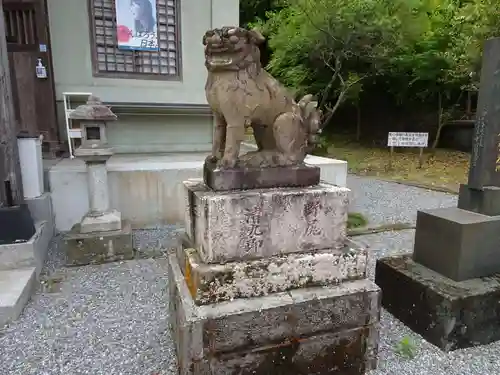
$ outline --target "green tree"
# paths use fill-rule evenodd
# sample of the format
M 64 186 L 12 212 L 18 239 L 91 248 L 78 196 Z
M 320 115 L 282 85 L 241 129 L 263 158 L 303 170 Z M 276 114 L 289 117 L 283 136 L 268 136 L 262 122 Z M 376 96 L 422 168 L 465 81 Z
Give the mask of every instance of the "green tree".
M 286 1 L 280 0 L 240 0 L 240 22 L 241 26 L 246 27 L 250 24 L 260 20 L 263 21 L 267 20 L 267 13 L 272 10 L 276 10 L 286 5 Z
M 405 22 L 394 15 L 394 0 L 297 0 L 289 2 L 287 7 L 267 14 L 269 20 L 257 24 L 269 38 L 269 43 L 273 53 L 273 57 L 268 67 L 271 73 L 300 94 L 311 92 L 320 97 L 320 105 L 332 115 L 345 100 L 356 100 L 363 87 L 364 82 L 384 73 L 395 44 L 400 43 L 401 35 L 400 30 Z
M 268 70 L 300 95 L 309 92 L 318 96 L 322 107 L 332 115 L 339 106 L 347 100 L 357 102 L 362 91 L 369 90 L 376 95 L 378 90 L 391 95 L 397 103 L 431 104 L 440 107 L 439 128 L 443 124 L 462 90 L 476 87 L 480 65 L 482 44 L 487 37 L 498 35 L 500 28 L 500 2 L 493 0 L 291 0 L 280 2 L 279 8 L 267 10 L 264 17 L 258 17 L 255 23 L 268 37 L 273 54 Z

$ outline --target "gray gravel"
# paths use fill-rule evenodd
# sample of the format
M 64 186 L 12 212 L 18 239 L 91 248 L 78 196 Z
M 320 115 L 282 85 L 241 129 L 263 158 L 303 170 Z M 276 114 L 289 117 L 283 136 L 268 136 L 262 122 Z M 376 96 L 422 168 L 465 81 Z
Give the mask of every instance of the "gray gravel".
M 133 243 L 134 247 L 138 252 L 140 256 L 146 257 L 164 254 L 168 248 L 175 244 L 179 237 L 183 232 L 180 226 L 172 225 L 166 225 L 166 226 L 141 230 L 135 230 L 133 234 Z
M 168 306 L 165 259 L 142 259 L 96 266 L 62 269 L 46 277 L 46 281 L 24 311 L 21 319 L 0 332 L 0 374 L 32 375 L 63 375 L 81 374 L 104 375 L 127 374 L 133 375 L 174 374 L 176 365 L 171 338 L 167 323 Z
M 392 223 L 415 223 L 417 210 L 432 208 L 457 206 L 457 196 L 450 194 L 422 189 L 401 184 L 393 183 L 377 180 L 371 178 L 349 175 L 347 181 L 347 185 L 352 191 L 350 211 L 362 213 L 368 219 L 370 224 L 377 225 Z
M 176 367 L 172 338 L 167 328 L 168 298 L 166 287 L 166 262 L 162 255 L 163 251 L 176 236 L 176 228 L 169 227 L 134 232 L 135 245 L 141 249 L 141 256 L 158 255 L 155 259 L 141 259 L 104 265 L 73 268 L 62 268 L 64 256 L 59 246 L 59 237 L 53 241 L 44 273 L 45 284 L 40 287 L 18 321 L 0 331 L 0 375 L 77 375 L 81 374 L 104 375 L 174 375 Z M 382 311 L 379 368 L 368 375 L 500 375 L 500 343 L 444 354 L 413 333 L 387 312 Z M 367 214 L 372 224 L 413 220 L 417 209 L 453 205 L 456 200 L 454 196 L 364 178 L 348 177 L 355 199 L 351 210 Z M 368 245 L 376 258 L 412 250 L 414 229 L 355 237 L 357 241 Z M 395 353 L 395 346 L 406 336 L 414 340 L 417 353 L 412 360 Z M 369 276 L 373 278 L 373 261 Z

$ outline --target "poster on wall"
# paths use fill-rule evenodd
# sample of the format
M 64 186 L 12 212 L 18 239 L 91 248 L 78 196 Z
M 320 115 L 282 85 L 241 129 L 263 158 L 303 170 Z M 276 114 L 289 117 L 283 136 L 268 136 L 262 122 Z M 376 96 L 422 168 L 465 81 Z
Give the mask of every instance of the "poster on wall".
M 151 51 L 157 51 L 158 49 L 156 0 L 116 0 L 115 2 L 117 33 L 117 41 L 119 49 Z

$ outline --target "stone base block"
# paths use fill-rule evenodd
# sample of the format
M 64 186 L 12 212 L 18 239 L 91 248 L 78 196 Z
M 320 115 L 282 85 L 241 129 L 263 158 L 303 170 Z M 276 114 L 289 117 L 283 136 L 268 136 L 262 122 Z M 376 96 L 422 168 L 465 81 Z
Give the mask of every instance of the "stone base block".
M 203 171 L 205 184 L 212 190 L 217 191 L 269 188 L 288 187 L 304 187 L 317 185 L 320 181 L 320 168 L 316 166 L 308 166 L 304 164 L 296 166 L 281 167 L 251 168 L 247 167 L 243 168 L 221 169 L 217 168 L 216 163 L 205 162 Z
M 117 231 L 121 230 L 122 224 L 121 213 L 116 210 L 112 210 L 101 215 L 97 216 L 88 215 L 84 217 L 80 225 L 80 233 L 106 232 L 107 231 Z
M 415 261 L 447 277 L 457 281 L 461 281 L 474 278 L 488 276 L 500 271 L 500 216 L 489 216 L 453 207 L 428 210 L 418 212 L 417 217 L 414 251 L 413 257 Z
M 169 259 L 170 317 L 178 359 L 179 375 L 221 375 L 244 374 L 267 375 L 271 374 L 318 375 L 359 375 L 376 367 L 378 346 L 378 327 L 380 308 L 380 293 L 378 287 L 368 280 L 362 280 L 347 282 L 334 287 L 322 288 L 308 288 L 273 294 L 268 296 L 230 301 L 204 306 L 196 306 L 185 282 L 175 253 L 170 253 Z
M 382 305 L 391 313 L 414 331 L 442 350 L 447 351 L 479 345 L 487 344 L 500 339 L 500 309 L 498 308 L 500 299 L 500 274 L 489 278 L 475 279 L 459 282 L 451 280 L 415 262 L 408 255 L 382 259 L 377 261 L 375 281 L 382 290 Z
M 343 282 L 364 279 L 366 275 L 368 252 L 352 241 L 348 240 L 344 248 L 339 250 L 323 250 L 306 253 L 296 253 L 250 261 L 231 262 L 222 265 L 216 264 L 207 264 L 202 262 L 197 251 L 189 246 L 189 241 L 184 241 L 184 246 L 179 247 L 177 254 L 184 277 L 192 297 L 197 305 L 203 305 L 241 298 L 264 296 L 274 293 L 309 287 L 338 285 Z
M 327 249 L 341 249 L 345 244 L 349 189 L 323 183 L 313 187 L 303 188 L 259 189 L 243 191 L 213 192 L 200 180 L 189 180 L 184 183 L 186 191 L 186 220 L 185 227 L 189 236 L 200 255 L 201 260 L 206 263 L 221 263 L 238 260 L 250 260 L 291 253 Z
M 80 225 L 75 225 L 70 233 L 65 235 L 64 242 L 66 249 L 67 261 L 67 265 L 72 266 L 105 263 L 120 260 L 125 260 L 134 258 L 134 253 L 132 241 L 132 232 L 130 223 L 127 221 L 122 221 L 122 230 L 113 231 L 86 233 L 80 233 Z

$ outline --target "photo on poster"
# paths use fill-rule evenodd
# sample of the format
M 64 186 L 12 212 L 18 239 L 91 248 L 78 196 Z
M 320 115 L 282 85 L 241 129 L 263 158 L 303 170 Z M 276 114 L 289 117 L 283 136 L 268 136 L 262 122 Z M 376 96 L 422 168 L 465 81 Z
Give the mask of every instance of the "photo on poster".
M 116 0 L 115 4 L 117 31 L 116 29 L 118 48 L 121 49 L 151 51 L 158 51 L 157 22 L 156 0 Z

